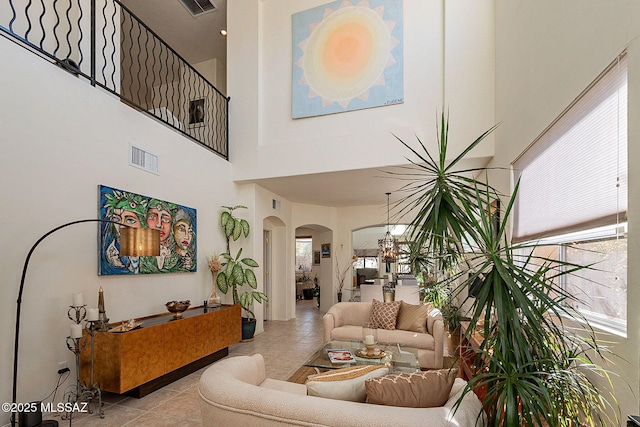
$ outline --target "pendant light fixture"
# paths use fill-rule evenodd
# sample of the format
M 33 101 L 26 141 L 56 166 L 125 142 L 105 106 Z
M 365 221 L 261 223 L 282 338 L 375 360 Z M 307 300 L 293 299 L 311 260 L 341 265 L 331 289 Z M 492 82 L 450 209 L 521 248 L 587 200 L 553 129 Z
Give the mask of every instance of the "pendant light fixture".
M 388 263 L 397 261 L 398 251 L 398 243 L 397 239 L 392 236 L 390 232 L 389 208 L 390 202 L 389 203 L 391 193 L 387 191 L 387 230 L 383 239 L 378 239 L 379 249 L 382 257 L 382 261 Z

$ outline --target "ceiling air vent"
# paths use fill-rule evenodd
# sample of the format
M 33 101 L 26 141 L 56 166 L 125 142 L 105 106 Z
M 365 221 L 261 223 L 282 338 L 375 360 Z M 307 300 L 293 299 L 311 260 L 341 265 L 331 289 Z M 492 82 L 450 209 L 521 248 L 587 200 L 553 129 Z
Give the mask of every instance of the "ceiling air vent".
M 210 11 L 216 10 L 215 5 L 209 0 L 179 0 L 189 11 L 193 16 L 197 16 Z

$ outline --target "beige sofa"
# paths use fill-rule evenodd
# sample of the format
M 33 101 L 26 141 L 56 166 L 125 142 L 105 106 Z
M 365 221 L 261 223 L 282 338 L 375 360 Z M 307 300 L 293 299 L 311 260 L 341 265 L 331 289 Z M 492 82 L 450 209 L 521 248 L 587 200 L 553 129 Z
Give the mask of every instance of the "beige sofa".
M 355 427 L 384 426 L 475 427 L 478 414 L 481 413 L 481 404 L 473 393 L 467 394 L 456 411 L 452 410 L 466 383 L 462 379 L 457 378 L 449 395 L 449 399 L 444 406 L 432 408 L 413 408 L 385 406 L 307 396 L 304 385 L 266 378 L 264 360 L 261 354 L 250 356 L 239 356 L 221 360 L 210 367 L 201 376 L 198 389 L 204 426 L 236 426 L 256 427 L 293 425 L 304 426 L 326 426 Z M 478 425 L 485 425 L 478 421 Z
M 403 330 L 392 330 L 378 329 L 378 340 L 381 342 L 398 344 L 418 348 L 418 361 L 421 368 L 435 369 L 443 367 L 444 344 L 445 340 L 443 319 L 438 309 L 432 309 L 427 319 L 427 333 L 420 333 Z M 333 340 L 362 340 L 362 326 L 369 322 L 372 304 L 367 302 L 341 302 L 332 306 L 323 317 L 324 343 Z

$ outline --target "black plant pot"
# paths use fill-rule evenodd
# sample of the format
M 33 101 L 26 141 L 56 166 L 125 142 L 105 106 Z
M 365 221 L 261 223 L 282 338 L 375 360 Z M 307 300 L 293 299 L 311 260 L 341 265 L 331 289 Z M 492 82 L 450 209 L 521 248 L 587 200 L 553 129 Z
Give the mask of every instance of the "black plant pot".
M 242 320 L 242 341 L 252 341 L 255 333 L 256 323 L 256 318 L 251 319 L 243 317 Z

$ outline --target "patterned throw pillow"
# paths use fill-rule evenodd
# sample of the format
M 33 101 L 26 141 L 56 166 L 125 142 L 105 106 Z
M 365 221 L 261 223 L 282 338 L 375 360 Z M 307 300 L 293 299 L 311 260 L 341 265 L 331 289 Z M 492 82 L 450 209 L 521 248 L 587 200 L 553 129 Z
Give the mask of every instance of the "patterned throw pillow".
M 375 324 L 380 328 L 390 330 L 396 329 L 396 322 L 400 306 L 400 301 L 386 302 L 381 302 L 373 299 L 372 304 L 372 309 L 370 317 L 370 323 Z
M 401 301 L 400 307 L 396 324 L 396 329 L 404 330 L 421 333 L 427 333 L 427 318 L 432 304 L 422 305 L 413 305 Z
M 365 402 L 366 396 L 365 385 L 365 380 L 376 377 L 382 376 L 388 374 L 389 370 L 386 366 L 374 365 L 364 365 L 337 369 L 313 376 L 304 384 L 307 386 L 307 395 L 342 400 L 360 402 Z
M 458 375 L 458 369 L 443 369 L 439 370 L 432 370 L 413 373 L 406 373 L 392 374 L 367 380 L 365 384 L 367 399 L 367 403 L 391 406 L 423 408 L 443 406 L 448 400 L 455 379 Z

